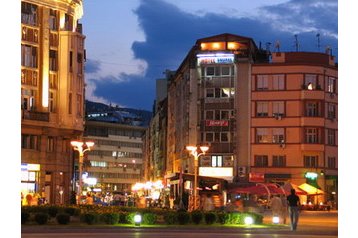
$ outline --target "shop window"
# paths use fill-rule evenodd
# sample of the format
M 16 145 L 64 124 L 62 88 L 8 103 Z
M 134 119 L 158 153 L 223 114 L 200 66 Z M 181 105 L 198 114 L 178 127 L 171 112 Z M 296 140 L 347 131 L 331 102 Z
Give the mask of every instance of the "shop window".
M 211 162 L 212 160 L 211 166 L 214 167 L 222 167 L 223 161 L 223 157 L 221 156 L 211 156 Z

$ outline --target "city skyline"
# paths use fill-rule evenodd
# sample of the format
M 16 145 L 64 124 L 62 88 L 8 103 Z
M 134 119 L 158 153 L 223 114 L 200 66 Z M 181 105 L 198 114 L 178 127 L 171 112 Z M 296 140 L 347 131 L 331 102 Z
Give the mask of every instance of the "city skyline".
M 86 44 L 87 60 L 85 68 L 86 72 L 86 99 L 97 102 L 140 109 L 151 110 L 154 101 L 155 89 L 155 79 L 164 78 L 163 72 L 167 69 L 176 70 L 188 51 L 195 43 L 197 39 L 224 33 L 230 33 L 253 38 L 258 47 L 266 48 L 269 41 L 271 51 L 275 50 L 276 42 L 280 41 L 280 51 L 296 51 L 295 33 L 299 44 L 298 51 L 324 52 L 328 46 L 332 49 L 332 55 L 338 56 L 338 1 L 286 1 L 282 0 L 270 1 L 270 5 L 265 1 L 254 1 L 249 5 L 242 6 L 232 1 L 225 1 L 225 3 L 197 1 L 193 3 L 189 1 L 174 1 L 152 0 L 150 1 L 106 1 L 106 5 L 93 1 L 84 1 L 84 16 L 80 21 L 83 25 L 83 29 L 86 36 Z

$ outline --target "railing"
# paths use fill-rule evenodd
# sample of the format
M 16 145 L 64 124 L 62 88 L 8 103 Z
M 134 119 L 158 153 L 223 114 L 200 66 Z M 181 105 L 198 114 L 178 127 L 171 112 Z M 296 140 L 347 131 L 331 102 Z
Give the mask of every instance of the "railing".
M 40 121 L 44 121 L 49 122 L 49 113 L 47 112 L 40 112 L 32 111 L 22 110 L 22 119 L 33 120 Z

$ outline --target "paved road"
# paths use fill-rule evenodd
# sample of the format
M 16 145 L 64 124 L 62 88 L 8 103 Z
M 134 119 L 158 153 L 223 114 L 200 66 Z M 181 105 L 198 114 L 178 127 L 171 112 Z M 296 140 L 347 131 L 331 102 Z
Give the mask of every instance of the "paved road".
M 140 227 L 136 228 L 120 227 L 95 227 L 91 226 L 85 227 L 76 227 L 56 226 L 52 227 L 38 226 L 22 226 L 22 238 L 42 238 L 46 237 L 53 238 L 79 238 L 83 237 L 88 238 L 116 238 L 120 237 L 137 238 L 151 238 L 166 237 L 171 238 L 175 237 L 186 238 L 227 238 L 232 237 L 245 238 L 264 238 L 268 237 L 283 238 L 333 238 L 338 237 L 338 216 L 337 212 L 319 212 L 303 211 L 301 215 L 299 223 L 298 230 L 294 232 L 290 231 L 288 224 L 283 226 L 276 226 L 265 229 L 255 228 L 225 228 L 221 227 L 193 228 L 188 228 L 184 226 L 179 228 L 148 228 Z M 270 215 L 265 213 L 264 223 L 270 223 Z

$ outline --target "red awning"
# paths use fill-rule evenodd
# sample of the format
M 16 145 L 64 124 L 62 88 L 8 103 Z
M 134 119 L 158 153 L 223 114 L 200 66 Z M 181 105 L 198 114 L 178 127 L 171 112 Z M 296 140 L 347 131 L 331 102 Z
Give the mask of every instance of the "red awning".
M 266 195 L 271 194 L 269 195 L 278 194 L 284 194 L 284 191 L 275 185 L 273 184 L 257 184 L 255 185 L 254 185 L 246 187 L 239 187 L 233 188 L 228 191 L 228 193 L 245 193 L 261 195 Z

